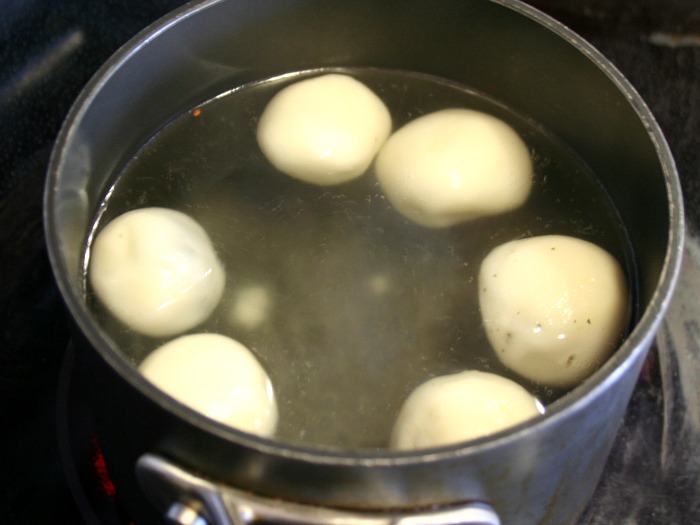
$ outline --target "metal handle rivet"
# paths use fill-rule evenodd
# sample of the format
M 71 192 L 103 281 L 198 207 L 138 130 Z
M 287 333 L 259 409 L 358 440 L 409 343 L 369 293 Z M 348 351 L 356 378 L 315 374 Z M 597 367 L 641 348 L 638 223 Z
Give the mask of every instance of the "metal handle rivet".
M 166 513 L 166 519 L 168 524 L 173 525 L 208 525 L 208 522 L 200 515 L 198 511 L 187 505 L 179 502 L 171 504 Z

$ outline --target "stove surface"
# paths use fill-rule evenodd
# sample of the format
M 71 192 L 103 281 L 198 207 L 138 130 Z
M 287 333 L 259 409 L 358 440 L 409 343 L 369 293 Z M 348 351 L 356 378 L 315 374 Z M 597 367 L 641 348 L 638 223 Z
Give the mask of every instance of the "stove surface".
M 58 435 L 85 431 L 65 420 L 67 405 L 61 399 L 61 369 L 70 358 L 68 319 L 52 277 L 44 246 L 41 213 L 43 183 L 52 143 L 67 111 L 86 81 L 116 48 L 152 21 L 184 2 L 175 0 L 65 0 L 59 8 L 40 0 L 11 0 L 0 3 L 0 233 L 0 402 L 0 425 L 5 443 L 0 452 L 0 512 L 8 523 L 129 523 L 128 517 L 94 510 L 94 496 L 87 496 L 90 513 L 80 495 L 74 497 L 77 476 L 62 465 Z M 700 289 L 700 244 L 698 234 L 700 203 L 700 4 L 695 0 L 530 0 L 531 4 L 555 17 L 595 45 L 622 71 L 645 99 L 665 133 L 680 171 L 688 217 L 688 240 L 679 289 L 641 377 L 600 485 L 580 525 L 622 524 L 641 525 L 700 522 L 700 459 L 695 453 L 700 443 L 700 314 L 696 290 Z M 88 438 L 87 459 L 99 474 L 98 446 Z M 108 490 L 98 476 L 99 489 Z

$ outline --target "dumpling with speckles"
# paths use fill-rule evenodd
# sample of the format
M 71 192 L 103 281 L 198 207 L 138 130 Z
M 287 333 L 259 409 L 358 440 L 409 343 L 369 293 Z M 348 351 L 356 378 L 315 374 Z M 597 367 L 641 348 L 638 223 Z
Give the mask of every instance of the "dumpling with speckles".
M 570 387 L 580 382 L 596 370 L 620 344 L 629 321 L 629 292 L 625 274 L 619 262 L 606 250 L 585 240 L 561 235 L 546 235 L 510 241 L 493 249 L 482 262 L 479 274 L 479 300 L 483 323 L 489 341 L 500 361 L 514 372 L 536 383 L 556 387 Z

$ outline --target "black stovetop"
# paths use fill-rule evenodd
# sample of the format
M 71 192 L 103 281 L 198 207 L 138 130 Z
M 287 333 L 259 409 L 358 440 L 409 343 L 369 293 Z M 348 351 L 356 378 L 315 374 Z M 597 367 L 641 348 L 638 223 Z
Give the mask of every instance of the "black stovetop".
M 35 0 L 3 0 L 0 4 L 0 292 L 0 443 L 0 515 L 7 523 L 81 523 L 86 521 L 74 500 L 60 460 L 57 429 L 61 424 L 57 409 L 59 377 L 69 340 L 68 320 L 53 281 L 43 242 L 41 206 L 44 177 L 52 142 L 69 107 L 86 81 L 118 46 L 149 23 L 184 2 L 176 0 L 68 0 L 58 3 Z M 594 44 L 622 71 L 646 100 L 669 141 L 680 172 L 686 200 L 689 238 L 680 291 L 651 353 L 601 483 L 581 523 L 586 525 L 619 524 L 634 525 L 700 523 L 700 458 L 694 454 L 700 444 L 700 366 L 697 362 L 700 331 L 699 302 L 692 292 L 700 285 L 700 248 L 696 237 L 700 219 L 700 2 L 693 0 L 533 0 L 529 2 L 557 18 Z

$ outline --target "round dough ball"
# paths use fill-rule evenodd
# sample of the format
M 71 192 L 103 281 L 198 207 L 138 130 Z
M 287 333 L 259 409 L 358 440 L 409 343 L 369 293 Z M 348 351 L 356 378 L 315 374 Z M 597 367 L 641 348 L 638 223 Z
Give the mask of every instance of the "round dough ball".
M 495 374 L 477 371 L 467 371 L 430 379 L 412 392 L 402 407 L 394 427 L 391 442 L 393 448 L 404 450 L 419 449 L 452 444 L 490 435 L 544 413 L 541 403 L 517 383 Z
M 393 206 L 408 219 L 427 227 L 446 227 L 479 217 L 499 214 L 515 209 L 524 203 L 530 194 L 533 172 L 529 150 L 515 131 L 500 119 L 477 111 L 464 109 L 446 109 L 420 117 L 410 122 L 392 135 L 379 152 L 376 162 L 376 173 L 380 184 Z
M 618 261 L 603 249 L 587 241 L 566 236 L 550 235 L 511 241 L 492 250 L 482 263 L 479 275 L 479 301 L 486 334 L 499 359 L 513 371 L 537 383 L 558 387 L 571 387 L 586 378 L 605 361 L 619 344 L 624 334 L 629 318 L 629 298 L 626 277 Z
M 223 293 L 225 282 L 225 272 L 204 229 L 193 219 L 178 211 L 162 208 L 142 208 L 125 213 L 112 221 L 100 232 L 92 245 L 90 254 L 89 279 L 97 297 L 116 318 L 137 332 L 154 337 L 163 337 L 183 332 L 200 324 L 213 312 Z
M 181 336 L 161 346 L 146 357 L 139 367 L 140 372 L 156 386 L 175 399 L 210 418 L 246 432 L 267 436 L 273 435 L 277 424 L 278 414 L 273 388 L 268 376 L 256 358 L 243 344 L 222 335 L 205 333 Z
M 331 185 L 348 181 L 365 173 L 379 149 L 391 132 L 391 117 L 384 103 L 365 85 L 349 76 L 337 74 L 329 74 L 300 81 L 285 88 L 275 95 L 264 110 L 258 125 L 257 138 L 261 149 L 270 162 L 280 171 L 303 181 L 320 185 Z

